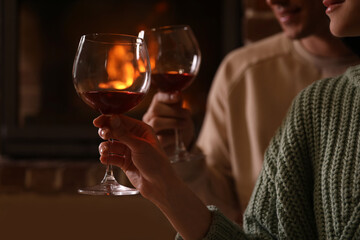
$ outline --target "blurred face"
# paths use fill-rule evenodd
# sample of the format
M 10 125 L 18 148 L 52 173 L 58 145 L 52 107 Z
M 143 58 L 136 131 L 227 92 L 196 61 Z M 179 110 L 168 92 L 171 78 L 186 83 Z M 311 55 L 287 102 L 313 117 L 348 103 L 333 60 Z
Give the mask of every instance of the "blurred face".
M 360 36 L 360 0 L 323 0 L 323 4 L 327 7 L 326 12 L 330 19 L 330 29 L 332 33 L 336 36 L 340 37 L 351 36 Z
M 327 17 L 325 13 L 325 8 L 321 2 L 321 0 L 265 0 L 270 7 L 274 13 L 282 28 L 285 34 L 290 38 L 297 39 L 309 36 L 309 35 L 318 34 L 328 30 L 328 26 L 329 22 Z M 354 0 L 359 2 L 360 0 Z

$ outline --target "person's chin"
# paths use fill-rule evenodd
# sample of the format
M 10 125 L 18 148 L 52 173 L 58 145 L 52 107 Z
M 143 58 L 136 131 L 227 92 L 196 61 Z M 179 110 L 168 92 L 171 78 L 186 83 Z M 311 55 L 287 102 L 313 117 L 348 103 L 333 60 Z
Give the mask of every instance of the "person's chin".
M 336 24 L 333 23 L 338 21 L 331 21 L 330 26 L 330 30 L 333 35 L 337 37 L 355 37 L 359 36 L 360 33 L 360 29 L 355 29 L 349 28 L 348 26 L 344 25 Z

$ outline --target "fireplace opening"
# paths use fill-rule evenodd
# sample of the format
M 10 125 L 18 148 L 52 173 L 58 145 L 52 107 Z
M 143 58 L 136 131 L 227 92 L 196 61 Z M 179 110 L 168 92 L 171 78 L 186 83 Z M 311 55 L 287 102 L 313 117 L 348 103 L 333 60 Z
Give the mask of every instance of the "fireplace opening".
M 167 0 L 143 0 L 133 1 L 111 0 L 66 0 L 59 2 L 40 0 L 0 0 L 0 57 L 1 93 L 0 98 L 1 140 L 0 144 L 1 156 L 13 159 L 63 158 L 80 159 L 98 159 L 97 145 L 100 141 L 97 135 L 97 131 L 92 125 L 92 120 L 99 114 L 84 104 L 77 95 L 72 83 L 71 74 L 73 61 L 80 36 L 87 33 L 106 32 L 136 35 L 140 30 L 160 26 L 178 24 L 187 24 L 191 26 L 198 40 L 202 54 L 202 61 L 199 73 L 193 84 L 184 93 L 186 104 L 192 111 L 197 129 L 201 126 L 207 94 L 216 70 L 221 60 L 227 52 L 242 45 L 241 36 L 241 4 L 234 0 L 219 1 Z M 155 91 L 153 88 L 145 101 L 127 115 L 140 119 L 146 110 Z

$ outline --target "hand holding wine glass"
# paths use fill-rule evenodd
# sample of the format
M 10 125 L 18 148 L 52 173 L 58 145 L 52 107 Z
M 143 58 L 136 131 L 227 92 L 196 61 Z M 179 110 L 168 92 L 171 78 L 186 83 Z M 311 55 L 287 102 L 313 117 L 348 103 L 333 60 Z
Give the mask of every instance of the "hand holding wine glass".
M 180 92 L 190 86 L 199 70 L 201 58 L 199 47 L 196 39 L 191 29 L 188 25 L 178 25 L 176 26 L 167 26 L 158 28 L 154 28 L 146 32 L 145 37 L 148 45 L 152 71 L 151 75 L 152 83 L 160 92 L 164 92 L 168 94 L 172 94 L 176 92 Z M 181 132 L 177 129 L 174 129 L 175 133 L 175 147 L 174 154 L 170 158 L 171 162 L 188 161 L 199 157 L 201 156 L 188 152 L 182 140 Z
M 176 92 L 171 94 L 158 91 L 153 97 L 151 103 L 148 108 L 144 115 L 142 120 L 153 128 L 161 145 L 169 157 L 174 153 L 175 140 L 174 133 L 175 128 L 179 129 L 185 146 L 190 146 L 193 141 L 195 137 L 195 126 L 191 111 L 186 107 L 182 107 L 182 100 L 183 102 L 182 94 Z
M 130 110 L 140 103 L 149 89 L 150 83 L 150 63 L 147 48 L 143 39 L 135 36 L 116 34 L 99 34 L 95 33 L 82 36 L 79 43 L 73 66 L 73 83 L 78 94 L 84 102 L 94 109 L 105 115 L 122 114 Z M 80 193 L 94 195 L 130 195 L 137 194 L 138 190 L 126 187 L 118 183 L 113 175 L 112 166 L 108 164 L 106 172 L 101 184 L 79 190 Z M 117 141 L 111 139 L 108 141 Z

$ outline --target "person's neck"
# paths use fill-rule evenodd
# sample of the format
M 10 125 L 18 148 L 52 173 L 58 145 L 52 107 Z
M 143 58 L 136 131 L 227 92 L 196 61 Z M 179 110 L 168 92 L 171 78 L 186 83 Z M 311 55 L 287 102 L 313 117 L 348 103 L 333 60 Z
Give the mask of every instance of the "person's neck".
M 326 34 L 318 35 L 313 35 L 300 39 L 299 40 L 301 44 L 305 49 L 307 51 L 312 54 L 316 56 L 323 57 L 335 57 L 333 58 L 342 57 L 352 56 L 354 55 L 352 51 L 345 46 L 340 39 L 331 35 L 331 33 L 324 33 Z

